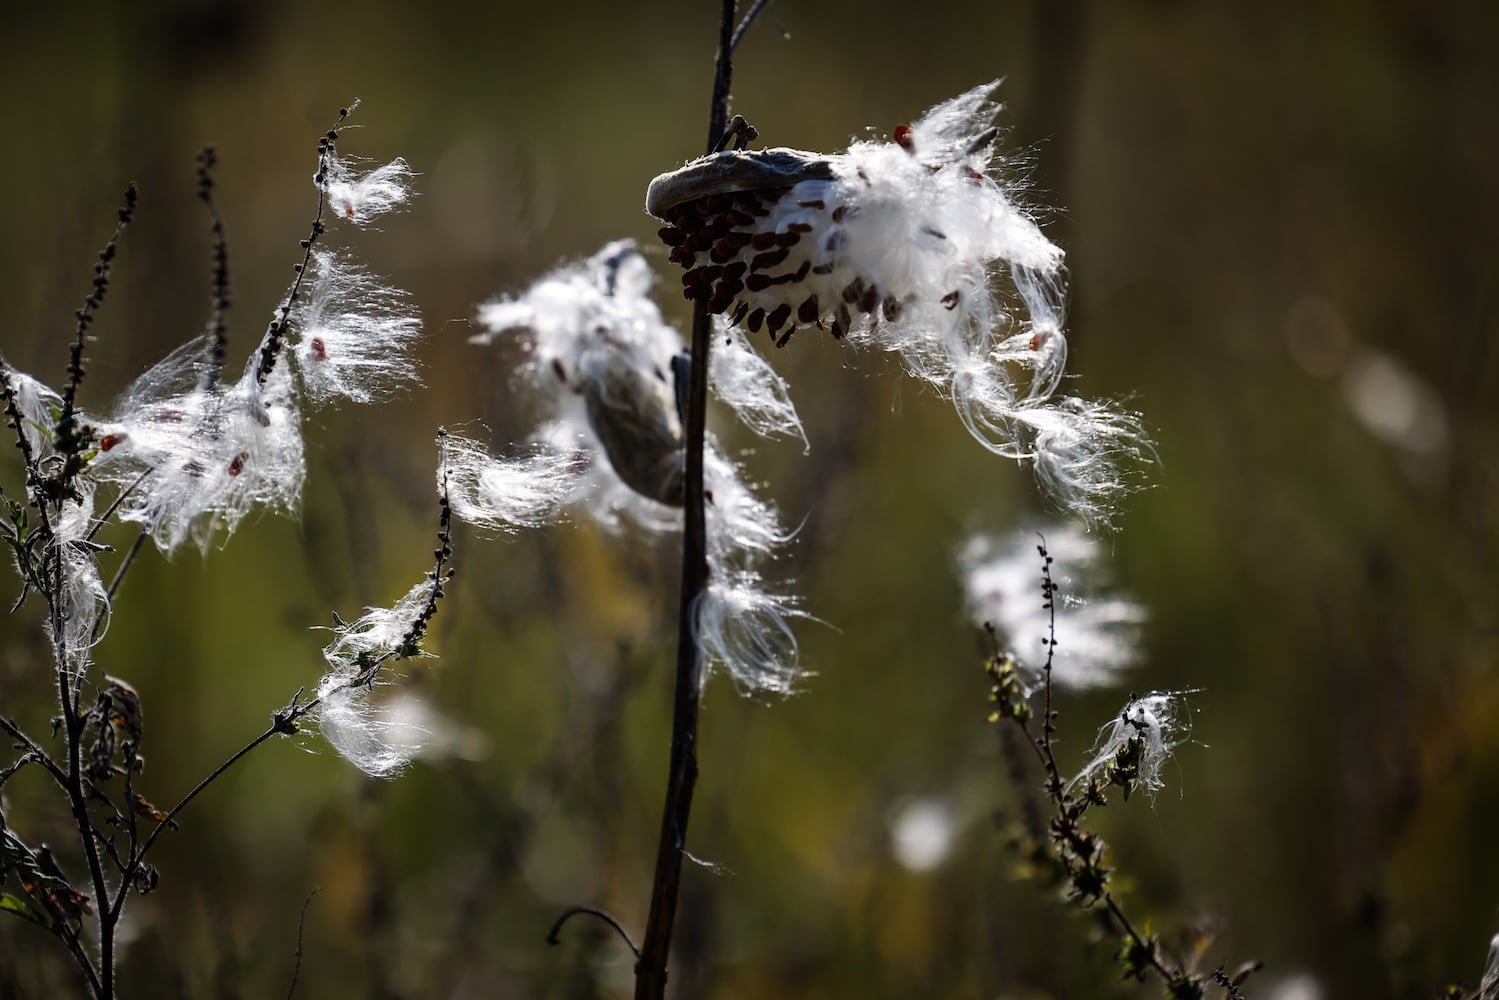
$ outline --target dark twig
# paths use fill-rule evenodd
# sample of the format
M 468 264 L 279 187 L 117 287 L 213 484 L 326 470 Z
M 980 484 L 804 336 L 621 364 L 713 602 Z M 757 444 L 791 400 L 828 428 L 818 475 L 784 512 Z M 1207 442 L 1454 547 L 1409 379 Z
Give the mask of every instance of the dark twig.
M 340 110 L 337 120 L 319 140 L 318 153 L 318 167 L 314 178 L 319 194 L 316 213 L 308 235 L 300 244 L 304 252 L 301 263 L 295 266 L 296 277 L 290 290 L 270 323 L 262 340 L 256 370 L 256 383 L 263 386 L 273 371 L 286 340 L 286 334 L 291 312 L 300 298 L 301 291 L 314 246 L 326 230 L 322 221 L 327 204 L 327 169 L 330 158 L 335 155 L 335 147 L 340 128 L 358 105 L 357 101 Z
M 743 38 L 754 21 L 764 8 L 768 6 L 769 0 L 756 0 L 744 16 L 735 30 L 729 44 L 728 49 L 731 54 L 736 50 Z
M 294 968 L 287 995 L 287 1000 L 292 1000 L 298 984 L 303 955 L 303 943 L 306 914 L 312 900 L 316 894 L 320 891 L 320 887 L 314 887 L 304 901 L 299 918 Z
M 175 820 L 192 801 L 240 760 L 275 735 L 295 735 L 299 721 L 317 709 L 321 703 L 321 697 L 302 702 L 300 689 L 285 707 L 275 713 L 268 728 L 234 753 L 203 779 L 161 818 L 124 868 L 121 883 L 110 907 L 110 913 L 117 919 L 127 897 L 133 876 L 139 870 L 163 830 L 176 827 Z M 444 452 L 444 476 L 440 495 L 439 544 L 434 553 L 435 566 L 428 576 L 433 585 L 427 600 L 398 646 L 373 659 L 351 683 L 370 683 L 383 665 L 393 659 L 420 655 L 419 644 L 436 612 L 445 582 L 452 578 L 451 514 Z M 439 430 L 439 441 L 445 441 L 446 430 Z
M 575 915 L 587 915 L 595 917 L 609 925 L 620 937 L 630 949 L 638 961 L 641 957 L 641 953 L 623 927 L 608 913 L 594 908 L 579 906 L 574 906 L 565 911 L 559 916 L 546 936 L 547 944 L 555 946 L 560 944 L 559 934 L 564 924 Z
M 126 554 L 112 579 L 107 591 L 107 599 L 112 601 L 122 583 L 123 579 L 143 545 L 149 534 L 148 529 L 142 528 Z
M 191 802 L 240 760 L 275 735 L 296 733 L 295 722 L 318 705 L 317 699 L 302 705 L 295 705 L 295 698 L 292 705 L 276 714 L 270 727 L 234 753 L 204 778 L 168 811 L 165 817 L 158 821 L 139 849 L 124 867 L 120 884 L 108 909 L 111 926 L 118 919 L 130 890 L 135 873 L 139 871 L 156 840 L 164 830 L 176 827 L 175 820 Z
M 208 328 L 210 340 L 208 369 L 205 380 L 207 389 L 212 389 L 219 383 L 226 354 L 227 332 L 226 312 L 230 306 L 228 256 L 227 240 L 222 217 L 213 194 L 214 185 L 213 170 L 216 165 L 216 151 L 212 146 L 203 148 L 198 158 L 198 197 L 205 205 L 210 216 L 213 241 L 212 256 L 212 307 Z
M 67 787 L 67 776 L 65 771 L 34 741 L 11 719 L 0 717 L 0 728 L 17 740 L 25 749 L 25 757 L 41 765 L 65 791 Z
M 1204 997 L 1209 983 L 1222 987 L 1225 1000 L 1243 1000 L 1238 986 L 1253 968 L 1232 979 L 1221 974 L 1197 975 L 1164 953 L 1156 937 L 1141 933 L 1109 889 L 1111 872 L 1104 862 L 1105 843 L 1080 824 L 1090 806 L 1106 804 L 1108 789 L 1122 786 L 1126 800 L 1138 771 L 1131 772 L 1127 756 L 1139 753 L 1138 741 L 1121 750 L 1100 778 L 1088 778 L 1082 791 L 1074 795 L 1062 779 L 1053 748 L 1057 714 L 1052 705 L 1054 660 L 1057 646 L 1056 615 L 1058 588 L 1051 571 L 1052 561 L 1043 538 L 1037 548 L 1042 560 L 1043 607 L 1048 613 L 1047 657 L 1043 669 L 1043 714 L 1040 735 L 1036 737 L 1030 724 L 1031 710 L 1016 674 L 1014 658 L 997 650 L 987 668 L 995 683 L 990 696 L 997 706 L 991 720 L 1016 724 L 1045 772 L 1044 790 L 1055 812 L 1045 829 L 1052 846 L 1051 856 L 1071 886 L 1066 898 L 1083 911 L 1101 905 L 1109 927 L 1121 936 L 1124 944 L 1114 956 L 1127 977 L 1142 980 L 1152 974 L 1157 975 L 1171 997 Z M 1031 836 L 1035 837 L 1036 820 L 1029 820 Z
M 696 625 L 698 606 L 708 583 L 703 467 L 711 326 L 704 298 L 693 305 L 692 370 L 687 403 L 683 564 L 672 732 L 668 780 L 646 929 L 636 970 L 636 1000 L 661 1000 L 665 995 L 670 947 L 692 798 L 698 772 L 696 746 L 701 680 L 701 658 Z M 735 0 L 722 0 L 719 39 L 705 151 L 712 152 L 726 129 L 731 86 Z
M 152 473 L 152 469 L 147 469 L 121 491 L 101 515 L 95 519 L 84 539 L 87 542 L 92 542 L 102 528 L 106 525 L 117 510 Z
M 67 371 L 67 379 L 62 395 L 62 404 L 55 428 L 55 437 L 57 450 L 70 458 L 70 465 L 64 476 L 76 473 L 76 458 L 83 445 L 82 434 L 76 424 L 76 395 L 84 375 L 83 354 L 95 312 L 104 300 L 109 285 L 111 266 L 117 250 L 117 242 L 132 220 L 138 197 L 137 189 L 133 183 L 126 188 L 122 205 L 118 211 L 116 228 L 110 239 L 97 255 L 91 287 L 82 307 L 75 312 L 77 323 Z

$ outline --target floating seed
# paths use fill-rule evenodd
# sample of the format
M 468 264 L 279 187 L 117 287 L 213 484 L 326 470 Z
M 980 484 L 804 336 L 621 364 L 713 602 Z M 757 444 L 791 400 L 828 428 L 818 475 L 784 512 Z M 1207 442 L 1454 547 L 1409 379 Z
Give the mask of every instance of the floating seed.
M 763 308 L 757 308 L 750 313 L 747 319 L 747 327 L 753 333 L 758 333 L 763 325 L 765 318 L 765 312 Z
M 872 285 L 859 297 L 858 308 L 865 313 L 873 313 L 880 301 L 880 295 L 878 287 Z
M 713 246 L 714 252 L 722 252 L 731 256 L 741 250 L 751 242 L 752 235 L 742 232 L 731 232 L 720 238 Z
M 766 318 L 770 333 L 775 334 L 789 321 L 791 313 L 791 305 L 783 303 L 773 310 Z
M 884 318 L 890 322 L 894 322 L 899 319 L 903 311 L 903 306 L 901 302 L 892 296 L 887 296 L 883 302 L 882 310 Z
M 813 294 L 802 302 L 797 311 L 797 320 L 803 324 L 810 324 L 815 321 L 819 313 L 819 305 L 817 296 Z
M 679 246 L 685 241 L 686 237 L 683 231 L 672 226 L 666 226 L 658 230 L 658 235 L 662 242 L 669 246 L 675 247 Z
M 756 251 L 763 251 L 768 250 L 776 246 L 777 242 L 777 234 L 772 231 L 763 231 L 754 234 L 749 245 Z
M 960 293 L 956 290 L 948 293 L 941 298 L 941 303 L 946 309 L 951 310 L 956 307 L 960 299 Z
M 789 250 L 783 248 L 777 250 L 760 253 L 753 257 L 750 262 L 750 271 L 764 270 L 779 265 L 789 257 Z
M 842 291 L 841 295 L 844 302 L 852 304 L 858 301 L 865 291 L 865 283 L 862 276 L 856 276 Z

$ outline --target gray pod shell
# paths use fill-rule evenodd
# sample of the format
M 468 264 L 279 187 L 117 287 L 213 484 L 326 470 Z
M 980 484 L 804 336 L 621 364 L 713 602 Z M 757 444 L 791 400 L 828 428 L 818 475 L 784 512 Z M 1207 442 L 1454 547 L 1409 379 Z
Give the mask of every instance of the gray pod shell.
M 696 159 L 673 171 L 659 175 L 648 186 L 645 210 L 656 219 L 667 221 L 667 214 L 677 207 L 711 195 L 730 192 L 788 188 L 804 180 L 830 180 L 835 178 L 831 163 L 823 155 L 787 148 L 774 148 L 762 150 L 725 151 Z

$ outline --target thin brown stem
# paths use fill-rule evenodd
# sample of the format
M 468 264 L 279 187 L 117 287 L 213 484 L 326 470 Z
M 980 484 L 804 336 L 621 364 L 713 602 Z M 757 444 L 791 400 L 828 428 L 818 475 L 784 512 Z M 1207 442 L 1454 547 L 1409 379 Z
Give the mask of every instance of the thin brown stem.
M 743 38 L 757 17 L 768 4 L 770 0 L 756 0 L 746 13 L 734 32 L 729 45 L 729 50 L 731 54 L 736 51 Z
M 174 820 L 195 798 L 240 760 L 275 735 L 288 731 L 279 714 L 270 727 L 234 753 L 204 778 L 159 820 L 144 842 L 125 867 L 118 889 L 108 906 L 108 913 L 112 924 L 119 917 L 132 884 L 133 876 L 139 871 L 156 840 L 164 830 L 174 825 Z M 317 703 L 313 702 L 301 707 L 298 717 Z
M 130 568 L 141 549 L 149 533 L 146 528 L 142 528 L 121 563 L 112 579 L 107 591 L 107 599 L 112 601 L 119 589 L 127 572 Z
M 58 936 L 64 941 L 77 966 L 84 974 L 94 995 L 100 997 L 107 996 L 93 963 L 81 946 L 77 932 L 65 924 L 58 932 Z
M 696 625 L 698 608 L 708 580 L 703 474 L 709 354 L 712 328 L 704 299 L 694 305 L 692 339 L 692 367 L 686 415 L 686 470 L 683 563 L 672 737 L 667 787 L 646 930 L 636 968 L 636 1000 L 660 1000 L 665 996 L 670 946 L 675 917 L 690 810 L 698 771 L 696 747 L 701 680 L 701 656 Z M 717 58 L 705 151 L 712 153 L 724 131 L 728 120 L 736 1 L 722 0 Z

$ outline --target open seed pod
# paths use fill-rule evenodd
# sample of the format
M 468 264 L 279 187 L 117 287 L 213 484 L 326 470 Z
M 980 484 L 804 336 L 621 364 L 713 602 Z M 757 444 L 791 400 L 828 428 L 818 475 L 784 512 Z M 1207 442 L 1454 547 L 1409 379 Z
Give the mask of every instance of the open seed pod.
M 902 125 L 895 142 L 859 142 L 850 153 L 827 156 L 787 149 L 712 153 L 653 180 L 647 194 L 647 211 L 668 223 L 658 234 L 672 249 L 669 259 L 685 268 L 683 294 L 757 333 L 764 327 L 783 346 L 796 328 L 815 325 L 838 337 L 898 320 L 915 304 L 925 314 L 957 311 L 963 318 L 988 308 L 988 263 L 1019 251 L 1043 251 L 1024 263 L 1054 268 L 1061 255 L 1015 210 L 982 171 L 994 136 L 991 128 L 970 148 L 936 151 L 939 157 L 921 156 L 912 128 Z
M 619 478 L 634 491 L 666 505 L 680 507 L 684 503 L 685 454 L 680 425 L 669 387 L 653 373 L 642 369 L 625 353 L 608 349 L 590 351 L 583 362 L 588 371 L 581 390 L 589 423 Z
M 685 298 L 706 300 L 710 313 L 728 313 L 755 333 L 764 327 L 783 344 L 797 325 L 831 323 L 834 336 L 843 336 L 853 321 L 834 287 L 841 240 L 836 224 L 843 219 L 829 197 L 836 180 L 833 164 L 826 156 L 779 147 L 755 151 L 727 151 L 703 157 L 653 180 L 647 192 L 647 212 L 667 223 L 658 234 L 672 249 L 670 260 L 686 268 L 683 280 Z M 878 307 L 879 301 L 861 284 L 848 305 Z

